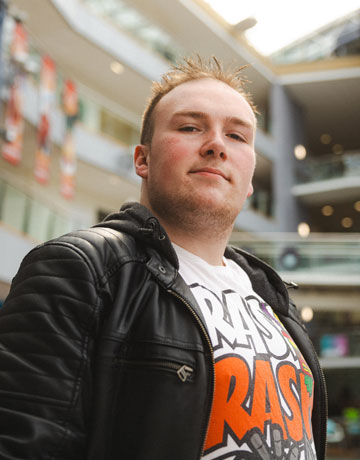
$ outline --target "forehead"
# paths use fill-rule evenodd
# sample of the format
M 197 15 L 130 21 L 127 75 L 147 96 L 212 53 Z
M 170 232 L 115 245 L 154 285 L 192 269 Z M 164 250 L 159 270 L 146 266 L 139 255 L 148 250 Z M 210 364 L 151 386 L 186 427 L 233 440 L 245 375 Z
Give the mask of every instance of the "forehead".
M 225 83 L 218 80 L 208 78 L 204 78 L 184 83 L 176 87 L 164 96 L 157 105 L 155 111 L 155 118 L 167 120 L 176 112 L 196 110 L 209 113 L 209 115 L 219 115 L 225 118 L 238 116 L 243 118 L 255 127 L 256 123 L 255 115 L 249 104 L 242 95 Z

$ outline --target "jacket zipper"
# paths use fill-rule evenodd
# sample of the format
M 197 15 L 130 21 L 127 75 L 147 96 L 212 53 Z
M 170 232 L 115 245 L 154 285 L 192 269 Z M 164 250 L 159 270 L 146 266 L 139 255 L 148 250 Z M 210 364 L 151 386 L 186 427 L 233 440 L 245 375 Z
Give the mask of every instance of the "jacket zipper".
M 182 297 L 173 290 L 168 290 L 168 292 L 180 300 L 187 308 L 195 319 L 199 325 L 205 337 L 208 344 L 211 355 L 212 360 L 213 380 L 213 386 L 211 398 L 210 410 L 207 416 L 207 422 L 205 434 L 203 441 L 200 455 L 199 460 L 200 460 L 203 454 L 208 433 L 209 429 L 209 423 L 211 411 L 213 405 L 215 390 L 216 381 L 215 370 L 215 364 L 214 353 L 212 345 L 208 334 L 202 322 L 196 313 L 191 305 Z
M 194 370 L 193 368 L 187 365 L 183 364 L 182 365 L 174 362 L 163 360 L 151 360 L 147 361 L 143 360 L 131 360 L 123 358 L 115 358 L 115 367 L 117 363 L 132 366 L 151 367 L 155 367 L 176 372 L 177 375 L 182 382 L 185 383 L 189 377 L 193 374 Z

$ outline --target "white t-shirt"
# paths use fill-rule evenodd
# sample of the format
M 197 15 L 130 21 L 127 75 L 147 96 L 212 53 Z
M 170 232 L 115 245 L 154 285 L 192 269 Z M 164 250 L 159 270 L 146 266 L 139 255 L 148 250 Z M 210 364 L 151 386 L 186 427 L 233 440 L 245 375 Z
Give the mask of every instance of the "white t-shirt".
M 212 266 L 199 257 L 174 244 L 180 263 L 180 273 L 196 299 L 202 312 L 213 348 L 215 360 L 215 392 L 203 460 L 243 460 L 247 459 L 270 460 L 316 460 L 312 431 L 311 418 L 313 402 L 313 380 L 311 372 L 295 344 L 270 306 L 254 292 L 249 276 L 234 261 L 224 258 L 224 266 Z

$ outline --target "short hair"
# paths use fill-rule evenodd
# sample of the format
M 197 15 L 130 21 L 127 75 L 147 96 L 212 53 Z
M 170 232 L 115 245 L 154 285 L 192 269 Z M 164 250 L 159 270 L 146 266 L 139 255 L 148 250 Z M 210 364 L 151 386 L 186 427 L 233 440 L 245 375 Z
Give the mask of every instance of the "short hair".
M 248 66 L 237 66 L 231 65 L 225 68 L 214 55 L 209 60 L 205 61 L 199 56 L 185 58 L 179 63 L 172 66 L 168 72 L 163 75 L 160 81 L 154 81 L 152 85 L 152 93 L 149 99 L 143 114 L 140 141 L 144 145 L 150 145 L 154 130 L 154 119 L 153 114 L 155 108 L 159 102 L 165 95 L 178 86 L 187 82 L 207 78 L 218 80 L 228 85 L 242 95 L 249 104 L 256 115 L 257 111 L 253 103 L 251 95 L 245 91 L 245 85 L 248 81 L 241 75 L 242 70 Z

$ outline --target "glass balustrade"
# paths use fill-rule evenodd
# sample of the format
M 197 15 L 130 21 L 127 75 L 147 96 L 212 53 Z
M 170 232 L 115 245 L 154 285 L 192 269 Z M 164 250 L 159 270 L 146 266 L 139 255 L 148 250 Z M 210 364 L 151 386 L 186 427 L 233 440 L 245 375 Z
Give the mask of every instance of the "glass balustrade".
M 152 22 L 143 14 L 123 0 L 103 0 L 100 2 L 97 0 L 83 0 L 83 3 L 95 14 L 104 18 L 142 43 L 143 45 L 159 54 L 168 61 L 175 63 L 177 57 L 185 54 L 183 48 L 164 30 Z
M 295 42 L 272 54 L 270 58 L 275 65 L 282 65 L 293 64 L 303 62 L 312 62 L 332 58 L 347 56 L 355 56 L 359 54 L 360 50 L 359 40 L 360 20 L 359 11 L 355 11 L 344 18 L 341 18 L 324 27 L 320 30 L 318 30 L 303 39 L 300 39 Z
M 308 159 L 301 161 L 298 165 L 296 172 L 298 183 L 306 183 L 337 178 L 353 177 L 355 176 L 360 177 L 360 151 L 352 152 L 346 152 L 339 156 L 331 155 L 325 155 L 318 159 Z
M 29 195 L 8 184 L 5 180 L 0 179 L 0 222 L 30 237 L 37 242 L 42 242 L 46 240 L 54 238 L 77 228 L 81 228 L 81 224 L 78 220 L 69 218 L 56 210 L 34 199 Z
M 242 248 L 264 260 L 279 271 L 288 271 L 312 273 L 317 273 L 320 268 L 322 273 L 343 273 L 360 274 L 360 239 L 356 234 L 352 235 L 336 234 L 335 236 L 327 234 L 323 234 L 311 235 L 305 239 L 299 237 L 295 234 L 278 234 L 269 238 L 269 234 L 266 235 L 258 234 L 256 239 L 250 238 L 241 233 L 234 232 L 230 240 L 231 244 Z

